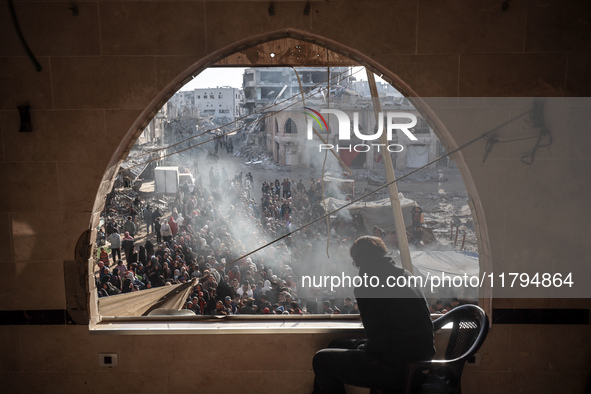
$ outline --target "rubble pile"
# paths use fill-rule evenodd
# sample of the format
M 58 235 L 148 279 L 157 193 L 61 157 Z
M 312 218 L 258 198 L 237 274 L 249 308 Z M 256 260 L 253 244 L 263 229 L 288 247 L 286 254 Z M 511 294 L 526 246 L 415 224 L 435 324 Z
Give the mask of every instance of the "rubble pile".
M 435 169 L 428 168 L 424 168 L 419 171 L 408 176 L 401 180 L 402 181 L 430 182 L 445 182 L 449 180 L 444 176 L 439 170 Z M 415 170 L 416 169 L 406 169 L 404 170 L 395 170 L 396 177 L 400 178 L 406 175 Z
M 409 192 L 404 194 L 415 201 L 423 209 L 426 227 L 430 228 L 436 237 L 440 245 L 444 246 L 460 248 L 462 243 L 464 243 L 464 250 L 472 252 L 477 252 L 477 248 L 476 235 L 470 209 L 468 205 L 468 197 L 465 191 L 450 192 L 452 193 L 420 192 Z M 458 238 L 456 241 L 456 230 L 458 233 Z M 465 233 L 466 235 L 465 242 L 463 239 Z
M 273 162 L 272 154 L 262 147 L 261 146 L 251 145 L 238 150 L 234 154 L 234 156 L 241 157 L 246 159 L 246 163 L 251 165 L 256 164 L 269 164 Z
M 383 173 L 379 173 L 374 170 L 362 169 L 353 169 L 354 177 L 356 179 L 367 179 L 368 185 L 375 186 L 380 186 L 382 185 L 387 181 Z
M 127 213 L 130 209 L 132 205 L 134 199 L 138 196 L 138 192 L 129 187 L 118 189 L 111 193 L 107 198 L 105 206 L 105 210 L 107 213 L 108 218 L 113 215 L 123 215 Z
M 165 133 L 165 143 L 177 143 L 197 134 L 198 126 L 197 127 L 198 118 L 190 117 L 184 117 L 180 118 L 172 118 L 167 124 L 166 128 L 170 128 L 170 133 Z
M 230 123 L 230 119 L 224 118 L 220 119 L 207 117 L 184 117 L 172 119 L 166 126 L 169 130 L 167 144 L 181 144 L 171 148 L 173 152 L 191 147 L 194 147 L 190 150 L 209 151 L 214 149 L 215 143 L 213 139 L 217 134 L 228 134 L 239 127 L 235 124 L 225 125 Z
M 446 174 L 436 169 L 424 169 L 400 181 L 399 188 L 406 197 L 415 201 L 423 210 L 426 228 L 430 230 L 436 238 L 437 242 L 429 245 L 429 249 L 434 250 L 460 249 L 464 243 L 464 250 L 470 252 L 477 252 L 477 245 L 476 234 L 468 201 L 467 191 L 454 189 L 459 183 L 454 174 L 454 185 L 449 185 L 450 181 Z M 365 179 L 367 183 L 358 182 L 358 189 L 355 195 L 367 194 L 386 182 L 385 176 L 370 170 L 354 170 L 355 179 Z M 367 197 L 363 201 L 375 201 L 389 197 L 388 189 L 384 188 Z M 409 173 L 411 169 L 402 171 L 396 171 L 397 178 Z M 444 186 L 436 183 L 447 182 Z

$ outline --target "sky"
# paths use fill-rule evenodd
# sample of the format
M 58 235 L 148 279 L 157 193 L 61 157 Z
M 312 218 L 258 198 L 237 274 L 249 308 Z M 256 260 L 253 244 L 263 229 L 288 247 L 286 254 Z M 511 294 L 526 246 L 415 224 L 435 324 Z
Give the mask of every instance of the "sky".
M 182 91 L 193 90 L 197 88 L 212 88 L 226 86 L 242 89 L 242 76 L 246 68 L 236 67 L 213 67 L 205 70 L 180 89 Z M 368 80 L 362 67 L 354 67 L 353 71 L 357 80 Z M 384 81 L 376 75 L 376 81 L 380 82 Z
M 242 76 L 245 68 L 231 67 L 215 68 L 209 68 L 205 70 L 191 81 L 185 85 L 180 89 L 181 91 L 192 90 L 199 88 L 212 88 L 226 86 L 242 89 Z

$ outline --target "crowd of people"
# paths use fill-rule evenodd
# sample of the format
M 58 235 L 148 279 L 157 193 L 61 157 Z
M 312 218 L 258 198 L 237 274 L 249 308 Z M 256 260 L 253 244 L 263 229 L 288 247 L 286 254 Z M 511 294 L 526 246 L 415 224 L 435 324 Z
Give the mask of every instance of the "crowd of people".
M 437 314 L 444 314 L 448 312 L 454 308 L 461 305 L 465 304 L 465 302 L 462 302 L 460 299 L 453 297 L 450 302 L 444 303 L 442 300 L 438 299 L 434 303 L 429 306 L 430 313 Z
M 248 256 L 241 257 L 325 213 L 321 197 L 322 185 L 313 179 L 306 186 L 302 180 L 294 184 L 289 178 L 259 183 L 262 197 L 258 203 L 254 196 L 255 183 L 251 173 L 229 177 L 224 166 L 220 171 L 212 166 L 208 174 L 208 183 L 206 187 L 200 175 L 193 185 L 181 184 L 174 200 L 164 212 L 155 204 L 136 198 L 126 216 L 125 222 L 119 225 L 114 217 L 108 221 L 104 229 L 111 253 L 107 253 L 106 245 L 100 248 L 98 265 L 97 286 L 100 297 L 195 281 L 184 307 L 200 315 L 257 314 L 359 314 L 355 300 L 346 294 L 319 288 L 298 288 L 298 279 L 305 274 L 331 273 L 343 271 L 343 266 L 350 266 L 350 259 L 346 257 L 351 240 L 360 230 L 339 220 L 331 222 L 327 235 L 327 223 L 320 221 Z M 140 244 L 134 240 L 140 230 L 146 233 L 145 242 Z M 327 248 L 327 236 L 331 240 Z
M 136 197 L 124 216 L 109 219 L 104 227 L 105 239 L 110 248 L 110 256 L 105 244 L 98 253 L 97 287 L 100 297 L 189 282 L 195 280 L 195 284 L 184 306 L 198 314 L 342 314 L 359 313 L 352 289 L 297 288 L 301 275 L 332 275 L 343 272 L 356 275 L 349 258 L 349 247 L 356 238 L 367 234 L 362 219 L 333 217 L 329 222 L 321 220 L 294 233 L 292 231 L 326 214 L 322 198 L 322 183 L 316 180 L 294 182 L 289 178 L 261 181 L 257 185 L 251 173 L 229 176 L 225 166 L 216 164 L 202 177 L 198 172 L 195 184 L 182 184 L 168 207 L 160 208 L 154 199 Z M 431 313 L 445 313 L 460 303 L 454 300 L 438 301 L 430 306 Z M 376 226 L 370 234 L 384 238 L 384 231 Z M 287 234 L 285 238 L 253 253 L 249 253 Z M 255 198 L 254 187 L 259 187 L 261 199 Z M 415 222 L 422 223 L 421 211 Z M 140 232 L 143 242 L 136 241 Z

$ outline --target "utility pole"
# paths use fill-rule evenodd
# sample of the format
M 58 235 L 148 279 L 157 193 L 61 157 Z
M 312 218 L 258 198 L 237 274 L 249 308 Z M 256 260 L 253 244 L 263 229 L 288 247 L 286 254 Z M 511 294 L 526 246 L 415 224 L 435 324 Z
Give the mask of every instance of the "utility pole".
M 386 175 L 386 179 L 389 184 L 388 188 L 394 220 L 398 244 L 403 268 L 414 274 L 412 265 L 406 232 L 398 192 L 397 185 L 394 181 L 396 180 L 391 156 L 389 151 L 386 148 L 382 155 L 384 162 L 385 171 Z M 379 97 L 373 72 L 366 68 L 367 77 L 372 98 L 374 110 L 376 118 L 376 125 L 379 124 L 381 113 L 381 107 Z M 380 137 L 380 142 L 384 147 L 388 146 L 387 134 L 384 129 Z

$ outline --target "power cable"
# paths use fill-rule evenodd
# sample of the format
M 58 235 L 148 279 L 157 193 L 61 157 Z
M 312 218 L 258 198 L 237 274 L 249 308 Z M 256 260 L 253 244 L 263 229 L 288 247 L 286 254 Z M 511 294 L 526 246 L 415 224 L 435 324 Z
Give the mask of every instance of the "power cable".
M 127 161 L 153 153 L 172 148 L 190 140 L 229 126 L 249 117 L 269 110 L 291 100 L 301 94 L 303 95 L 305 92 L 309 92 L 329 81 L 324 81 L 319 83 L 318 83 L 303 91 L 272 105 L 261 109 L 250 114 L 240 117 L 229 123 L 205 131 L 168 146 L 156 149 L 136 155 L 125 160 Z M 239 128 L 230 131 L 230 133 L 240 130 L 258 122 L 263 119 L 257 119 Z M 343 71 L 332 78 L 336 78 L 348 71 Z M 313 97 L 317 93 L 313 93 L 308 97 Z M 339 82 L 345 79 L 345 78 L 336 81 Z M 296 104 L 295 103 L 290 106 L 288 108 Z
M 539 130 L 537 135 L 501 140 L 495 135 L 489 136 L 485 138 L 486 141 L 485 154 L 482 161 L 484 163 L 496 144 L 501 143 L 508 143 L 538 138 L 535 144 L 530 153 L 521 157 L 521 162 L 528 165 L 532 165 L 534 162 L 537 149 L 541 147 L 548 147 L 553 143 L 553 139 L 551 133 L 546 127 L 544 117 L 543 115 L 545 102 L 537 100 L 539 101 L 534 101 L 532 110 L 530 111 L 532 127 Z M 547 142 L 543 142 L 545 138 Z
M 277 242 L 290 236 L 295 233 L 300 231 L 315 223 L 324 219 L 335 213 L 352 205 L 377 192 L 386 188 L 390 185 L 408 177 L 425 168 L 464 149 L 478 141 L 490 137 L 494 132 L 520 118 L 532 112 L 532 110 L 528 110 L 516 116 L 471 140 L 465 143 L 459 147 L 429 162 L 423 166 L 413 170 L 406 174 L 401 176 L 394 180 L 386 183 L 358 198 L 328 213 L 311 221 L 304 225 L 274 240 L 269 242 L 262 246 L 234 260 L 226 265 L 232 265 L 244 258 L 249 256 Z
M 36 58 L 29 46 L 23 34 L 19 24 L 14 5 L 13 0 L 8 0 L 8 6 L 14 28 L 21 43 L 27 55 L 33 64 L 37 72 L 42 72 L 42 67 Z
M 125 169 L 121 168 L 118 172 L 122 172 L 129 169 L 145 165 L 155 161 L 158 161 L 164 158 L 178 154 L 215 140 L 227 135 L 241 130 L 254 123 L 257 123 L 284 111 L 302 102 L 298 100 L 271 114 L 258 119 L 246 125 L 221 134 L 215 136 L 214 138 L 206 140 L 186 148 L 167 154 L 158 157 L 150 160 L 126 167 Z M 190 137 L 187 139 L 173 145 L 140 154 L 133 157 L 125 161 L 126 162 L 132 159 L 163 150 L 165 150 L 178 145 L 189 140 L 203 135 L 226 126 L 224 125 L 217 128 L 208 130 L 200 134 Z M 291 99 L 290 98 L 283 101 L 258 112 L 269 109 Z M 344 77 L 336 82 L 344 81 Z M 238 119 L 228 124 L 234 123 L 241 119 Z M 316 94 L 313 94 L 308 97 L 314 96 Z M 295 94 L 292 98 L 297 96 Z M 338 74 L 340 75 L 345 72 Z M 314 86 L 321 85 L 318 84 Z

